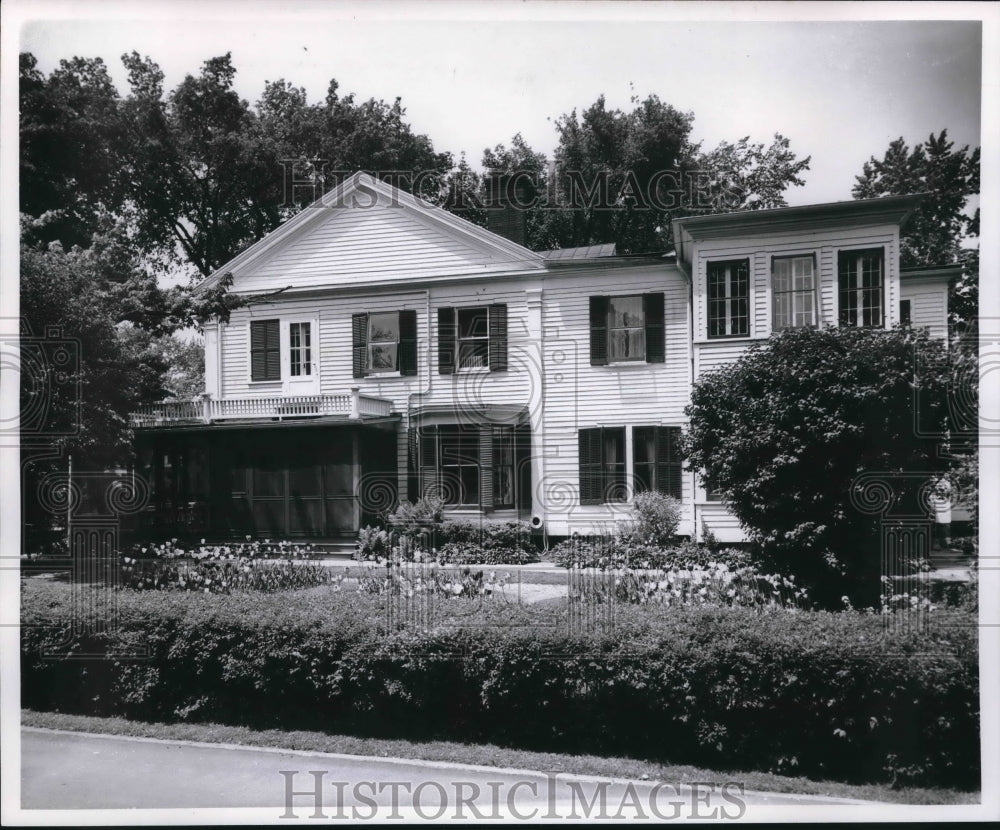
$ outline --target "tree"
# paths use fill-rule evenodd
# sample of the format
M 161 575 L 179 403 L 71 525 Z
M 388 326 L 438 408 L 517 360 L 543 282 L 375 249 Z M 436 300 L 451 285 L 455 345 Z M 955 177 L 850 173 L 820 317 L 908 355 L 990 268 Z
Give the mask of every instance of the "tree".
M 844 592 L 868 603 L 877 592 L 880 569 L 880 518 L 859 510 L 858 476 L 875 473 L 899 493 L 902 504 L 914 505 L 918 487 L 949 466 L 936 441 L 920 434 L 945 434 L 950 373 L 944 346 L 921 330 L 896 329 L 889 331 L 843 328 L 791 329 L 751 345 L 738 361 L 700 378 L 694 386 L 689 407 L 690 426 L 685 442 L 689 462 L 709 489 L 721 489 L 726 503 L 767 562 L 799 576 L 820 600 L 834 604 Z M 922 368 L 915 374 L 914 354 Z M 922 430 L 914 429 L 916 414 Z
M 968 212 L 970 198 L 978 195 L 980 187 L 980 148 L 972 149 L 967 145 L 958 150 L 947 138 L 947 129 L 936 136 L 932 135 L 923 143 L 910 148 L 902 137 L 892 142 L 881 160 L 871 157 L 856 180 L 851 194 L 858 199 L 893 195 L 926 194 L 901 237 L 901 262 L 903 266 L 963 263 L 962 277 L 952 283 L 949 301 L 952 323 L 973 326 L 978 313 L 978 249 L 964 247 L 962 242 L 979 237 L 979 209 Z

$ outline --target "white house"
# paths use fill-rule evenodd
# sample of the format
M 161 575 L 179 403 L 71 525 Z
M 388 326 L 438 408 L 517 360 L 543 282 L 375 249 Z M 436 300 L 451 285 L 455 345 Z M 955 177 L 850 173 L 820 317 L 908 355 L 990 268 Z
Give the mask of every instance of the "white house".
M 785 326 L 834 324 L 890 327 L 905 320 L 945 336 L 949 268 L 900 271 L 899 230 L 917 203 L 913 196 L 675 219 L 676 255 L 616 256 L 613 244 L 539 254 L 359 172 L 218 270 L 205 284 L 232 273 L 232 291 L 250 300 L 228 322 L 206 326 L 206 391 L 202 400 L 155 405 L 133 415 L 141 467 L 154 486 L 154 519 L 167 526 L 179 521 L 199 535 L 331 539 L 350 537 L 398 500 L 433 493 L 444 498 L 450 518 L 524 519 L 551 537 L 606 531 L 630 514 L 629 502 L 636 491 L 649 488 L 676 495 L 685 507 L 680 533 L 698 535 L 706 525 L 724 542 L 743 538 L 734 520 L 682 464 L 676 447 L 693 378 L 737 356 L 747 344 Z

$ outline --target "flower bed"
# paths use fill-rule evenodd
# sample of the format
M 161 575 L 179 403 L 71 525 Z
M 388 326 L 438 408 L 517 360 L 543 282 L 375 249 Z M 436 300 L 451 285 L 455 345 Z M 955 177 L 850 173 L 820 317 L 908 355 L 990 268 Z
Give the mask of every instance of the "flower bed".
M 22 638 L 22 703 L 30 708 L 162 720 L 194 719 L 281 729 L 310 729 L 407 738 L 474 741 L 559 751 L 618 754 L 728 769 L 744 767 L 857 781 L 901 780 L 976 788 L 980 778 L 976 617 L 958 610 L 939 610 L 928 631 L 888 630 L 882 617 L 850 611 L 838 613 L 620 605 L 612 618 L 465 600 L 425 604 L 418 625 L 407 621 L 408 606 L 384 596 L 335 592 L 329 586 L 296 592 L 219 596 L 197 593 L 124 591 L 118 595 L 116 624 L 98 632 L 72 627 L 73 599 L 68 587 L 25 581 Z M 131 653 L 145 648 L 146 658 L 52 660 L 52 654 Z

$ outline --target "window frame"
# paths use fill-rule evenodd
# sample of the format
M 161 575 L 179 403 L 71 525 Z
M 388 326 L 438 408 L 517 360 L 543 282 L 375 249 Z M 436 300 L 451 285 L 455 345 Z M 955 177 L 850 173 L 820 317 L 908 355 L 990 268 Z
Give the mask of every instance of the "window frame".
M 796 328 L 817 328 L 819 323 L 818 270 L 815 252 L 805 253 L 775 255 L 771 257 L 772 331 L 779 331 Z M 782 291 L 777 290 L 775 280 L 775 265 L 780 262 L 787 262 L 791 263 L 797 260 L 810 261 L 812 269 L 811 276 L 812 284 L 810 289 L 798 289 L 794 287 L 795 273 L 788 274 L 792 287 Z M 805 295 L 811 296 L 811 322 L 803 324 L 796 323 L 795 297 Z M 790 312 L 791 322 L 785 325 L 778 325 L 778 302 L 779 296 L 787 296 L 791 298 L 791 307 Z
M 705 284 L 706 312 L 706 338 L 715 340 L 752 337 L 751 320 L 752 316 L 751 299 L 752 294 L 750 261 L 748 257 L 737 259 L 711 260 L 706 263 Z M 733 273 L 731 269 L 743 266 L 746 271 L 745 285 L 746 289 L 744 297 L 732 294 Z M 746 330 L 733 333 L 732 328 L 732 321 L 742 316 L 733 314 L 733 304 L 740 301 L 746 302 Z M 712 334 L 713 322 L 716 318 L 713 312 L 713 305 L 716 301 L 724 303 L 725 313 L 725 332 L 720 334 Z M 725 268 L 725 293 L 720 297 L 712 297 L 713 269 Z
M 288 322 L 289 336 L 289 377 L 312 377 L 312 356 L 313 352 L 312 337 L 312 320 L 292 320 Z M 305 342 L 296 344 L 293 338 L 293 331 L 302 339 L 302 327 L 305 327 Z
M 647 362 L 646 331 L 646 311 L 644 305 L 644 296 L 641 292 L 636 294 L 608 295 L 607 323 L 607 357 L 609 365 Z M 634 356 L 625 357 L 613 355 L 614 331 L 631 331 L 638 330 L 641 340 L 641 353 Z M 614 326 L 614 304 L 616 300 L 637 300 L 640 307 L 640 321 L 638 325 L 626 326 Z
M 876 329 L 885 327 L 886 318 L 887 278 L 885 245 L 854 249 L 838 249 L 837 289 L 838 307 L 838 326 Z M 866 293 L 877 289 L 860 285 L 844 287 L 844 277 L 854 275 L 856 280 L 858 276 L 857 264 L 863 257 L 877 255 L 879 263 L 878 306 L 878 322 L 863 323 L 865 310 L 863 302 Z M 855 303 L 853 307 L 845 305 L 844 297 L 855 293 Z M 849 260 L 855 267 L 845 272 L 844 263 Z M 853 322 L 846 318 L 853 312 L 854 318 Z M 862 306 L 858 307 L 857 300 L 862 300 Z
M 682 432 L 680 425 L 636 425 L 632 427 L 633 448 L 632 453 L 632 495 L 642 492 L 657 492 L 682 500 L 683 496 L 683 460 L 680 456 L 678 443 Z M 637 438 L 641 431 L 651 430 L 653 445 L 653 457 L 643 461 L 638 460 L 640 442 Z M 639 486 L 641 479 L 639 469 L 640 465 L 648 470 L 649 488 Z M 658 453 L 662 433 L 667 449 L 668 460 L 660 460 Z M 676 472 L 676 490 L 669 489 L 671 470 Z M 668 481 L 660 481 L 662 475 Z
M 365 358 L 363 368 L 365 376 L 374 376 L 395 375 L 400 373 L 400 344 L 402 339 L 401 332 L 401 311 L 369 312 L 367 316 L 367 332 L 365 346 Z M 373 319 L 380 316 L 395 316 L 395 341 L 383 340 L 375 341 L 372 336 Z M 393 367 L 388 369 L 373 368 L 372 353 L 373 347 L 391 343 L 394 347 L 394 354 Z
M 489 305 L 488 305 L 456 307 L 455 312 L 455 367 L 457 372 L 490 370 L 490 344 Z M 474 334 L 463 336 L 461 319 L 463 315 L 476 315 L 481 313 L 484 334 Z M 483 365 L 463 366 L 463 348 L 467 345 L 483 348 Z

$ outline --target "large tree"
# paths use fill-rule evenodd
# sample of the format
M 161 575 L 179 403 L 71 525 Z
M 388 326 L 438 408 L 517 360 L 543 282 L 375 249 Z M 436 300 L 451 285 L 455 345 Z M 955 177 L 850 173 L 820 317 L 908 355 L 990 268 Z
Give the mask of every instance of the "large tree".
M 971 245 L 979 236 L 979 209 L 969 210 L 970 199 L 978 195 L 980 187 L 980 148 L 971 149 L 968 145 L 958 148 L 947 138 L 947 129 L 936 135 L 931 134 L 925 142 L 910 147 L 902 137 L 893 141 L 881 159 L 871 158 L 865 164 L 852 189 L 853 196 L 859 199 L 891 195 L 924 194 L 924 198 L 901 238 L 901 261 L 903 265 L 937 265 L 959 263 L 964 265 L 962 276 L 951 285 L 950 307 L 953 324 L 974 324 L 978 311 L 978 248 Z
M 847 592 L 869 603 L 877 595 L 881 561 L 880 517 L 862 510 L 866 497 L 857 490 L 860 475 L 875 474 L 894 490 L 907 510 L 919 510 L 915 502 L 919 487 L 949 466 L 937 439 L 921 436 L 946 434 L 949 372 L 944 346 L 921 330 L 873 330 L 844 327 L 792 329 L 751 345 L 738 361 L 701 377 L 693 386 L 686 446 L 689 464 L 700 473 L 706 488 L 722 490 L 726 504 L 769 562 L 793 573 L 810 585 L 819 599 L 831 603 Z

